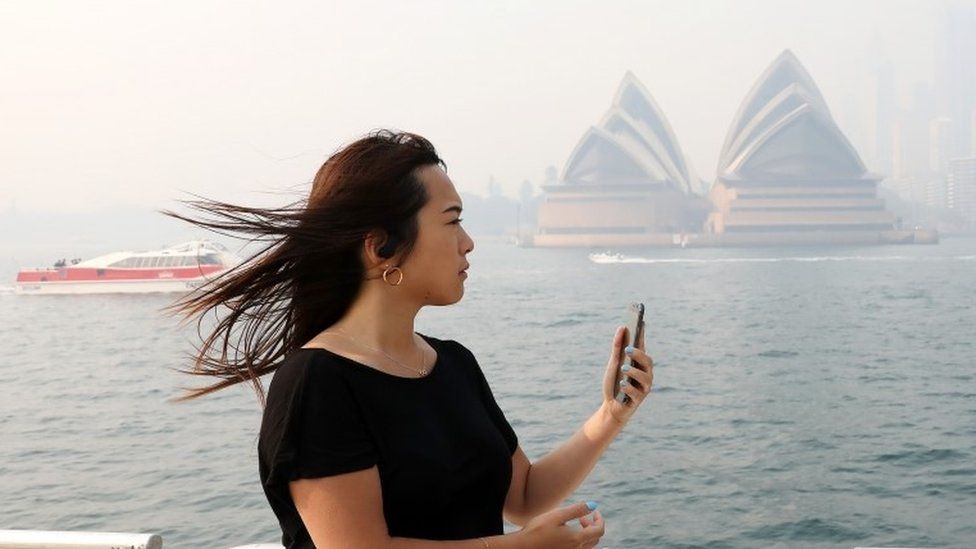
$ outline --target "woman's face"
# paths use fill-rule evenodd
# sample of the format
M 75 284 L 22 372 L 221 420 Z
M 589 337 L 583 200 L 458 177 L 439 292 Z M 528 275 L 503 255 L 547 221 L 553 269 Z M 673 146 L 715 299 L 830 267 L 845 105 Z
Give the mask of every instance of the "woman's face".
M 463 295 L 468 263 L 466 256 L 474 248 L 474 242 L 459 222 L 462 205 L 461 199 L 447 174 L 438 166 L 426 166 L 418 169 L 417 176 L 425 186 L 429 199 L 427 203 L 418 213 L 418 238 L 411 253 L 401 266 L 404 274 L 403 288 L 416 292 L 424 305 L 446 305 L 459 301 Z

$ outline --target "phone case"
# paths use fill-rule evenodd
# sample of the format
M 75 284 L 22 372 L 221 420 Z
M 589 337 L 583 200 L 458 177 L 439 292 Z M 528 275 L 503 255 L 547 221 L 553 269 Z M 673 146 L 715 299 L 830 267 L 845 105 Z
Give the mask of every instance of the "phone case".
M 640 337 L 644 324 L 643 320 L 645 309 L 643 303 L 636 302 L 630 304 L 626 314 L 625 325 L 628 331 L 622 346 L 632 345 L 635 346 Z M 621 369 L 625 365 L 635 367 L 632 358 L 621 352 L 622 360 L 618 365 L 614 387 L 614 397 L 618 402 L 625 403 L 630 400 L 629 396 L 620 389 L 620 382 L 625 377 Z M 636 383 L 628 378 L 631 385 L 636 386 Z

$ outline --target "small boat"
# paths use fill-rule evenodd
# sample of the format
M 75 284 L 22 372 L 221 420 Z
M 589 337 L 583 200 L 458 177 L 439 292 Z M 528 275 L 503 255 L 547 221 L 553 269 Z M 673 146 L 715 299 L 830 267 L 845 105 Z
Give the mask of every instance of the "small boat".
M 186 292 L 198 287 L 240 263 L 240 259 L 218 243 L 205 240 L 193 240 L 159 250 L 133 252 L 129 251 L 113 252 L 87 260 L 74 259 L 69 262 L 63 259 L 56 262 L 53 267 L 21 270 L 17 275 L 14 290 L 16 294 L 46 295 L 65 294 Z
M 624 257 L 621 253 L 612 253 L 608 251 L 601 253 L 593 253 L 589 254 L 590 261 L 596 263 L 617 263 L 623 261 Z

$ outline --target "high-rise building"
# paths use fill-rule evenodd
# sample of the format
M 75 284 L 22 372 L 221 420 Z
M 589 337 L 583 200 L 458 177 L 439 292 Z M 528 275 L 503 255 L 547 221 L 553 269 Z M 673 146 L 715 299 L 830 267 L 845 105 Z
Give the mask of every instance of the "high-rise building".
M 896 86 L 892 66 L 885 61 L 879 64 L 876 71 L 874 117 L 875 115 L 875 149 L 874 153 L 876 169 L 889 176 L 893 174 L 893 126 L 895 122 L 896 102 Z
M 929 173 L 924 175 L 924 205 L 935 208 L 945 208 L 947 204 L 946 190 L 949 159 L 952 141 L 951 132 L 953 124 L 948 117 L 937 117 L 930 121 L 928 134 L 929 156 Z
M 952 121 L 946 117 L 939 117 L 931 120 L 929 127 L 929 170 L 934 173 L 943 175 L 947 172 L 949 159 L 952 154 L 950 149 L 951 145 L 951 137 Z
M 904 141 L 903 137 L 905 133 L 905 121 L 900 119 L 894 122 L 890 127 L 890 133 L 889 140 L 891 144 L 891 160 L 889 177 L 893 179 L 900 180 L 906 179 L 909 175 L 905 165 Z
M 970 156 L 976 156 L 976 107 L 972 112 L 970 117 L 971 139 L 971 145 Z
M 973 110 L 976 109 L 976 8 L 969 6 L 956 5 L 947 7 L 942 19 L 937 46 L 936 81 L 938 113 L 953 120 L 953 128 L 951 136 L 952 147 L 950 158 L 962 157 L 976 150 L 976 138 L 967 127 L 966 121 L 971 118 Z
M 976 230 L 976 156 L 952 159 L 949 164 L 949 173 L 947 179 L 946 199 L 947 207 L 956 212 L 961 216 L 970 230 Z

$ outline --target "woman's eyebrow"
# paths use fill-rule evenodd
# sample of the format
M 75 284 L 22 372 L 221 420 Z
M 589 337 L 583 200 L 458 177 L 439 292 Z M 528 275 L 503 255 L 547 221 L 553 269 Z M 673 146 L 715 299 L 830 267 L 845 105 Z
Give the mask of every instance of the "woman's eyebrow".
M 462 211 L 462 207 L 455 205 L 449 207 L 442 212 L 443 213 L 447 213 L 452 211 L 456 211 L 459 215 Z

